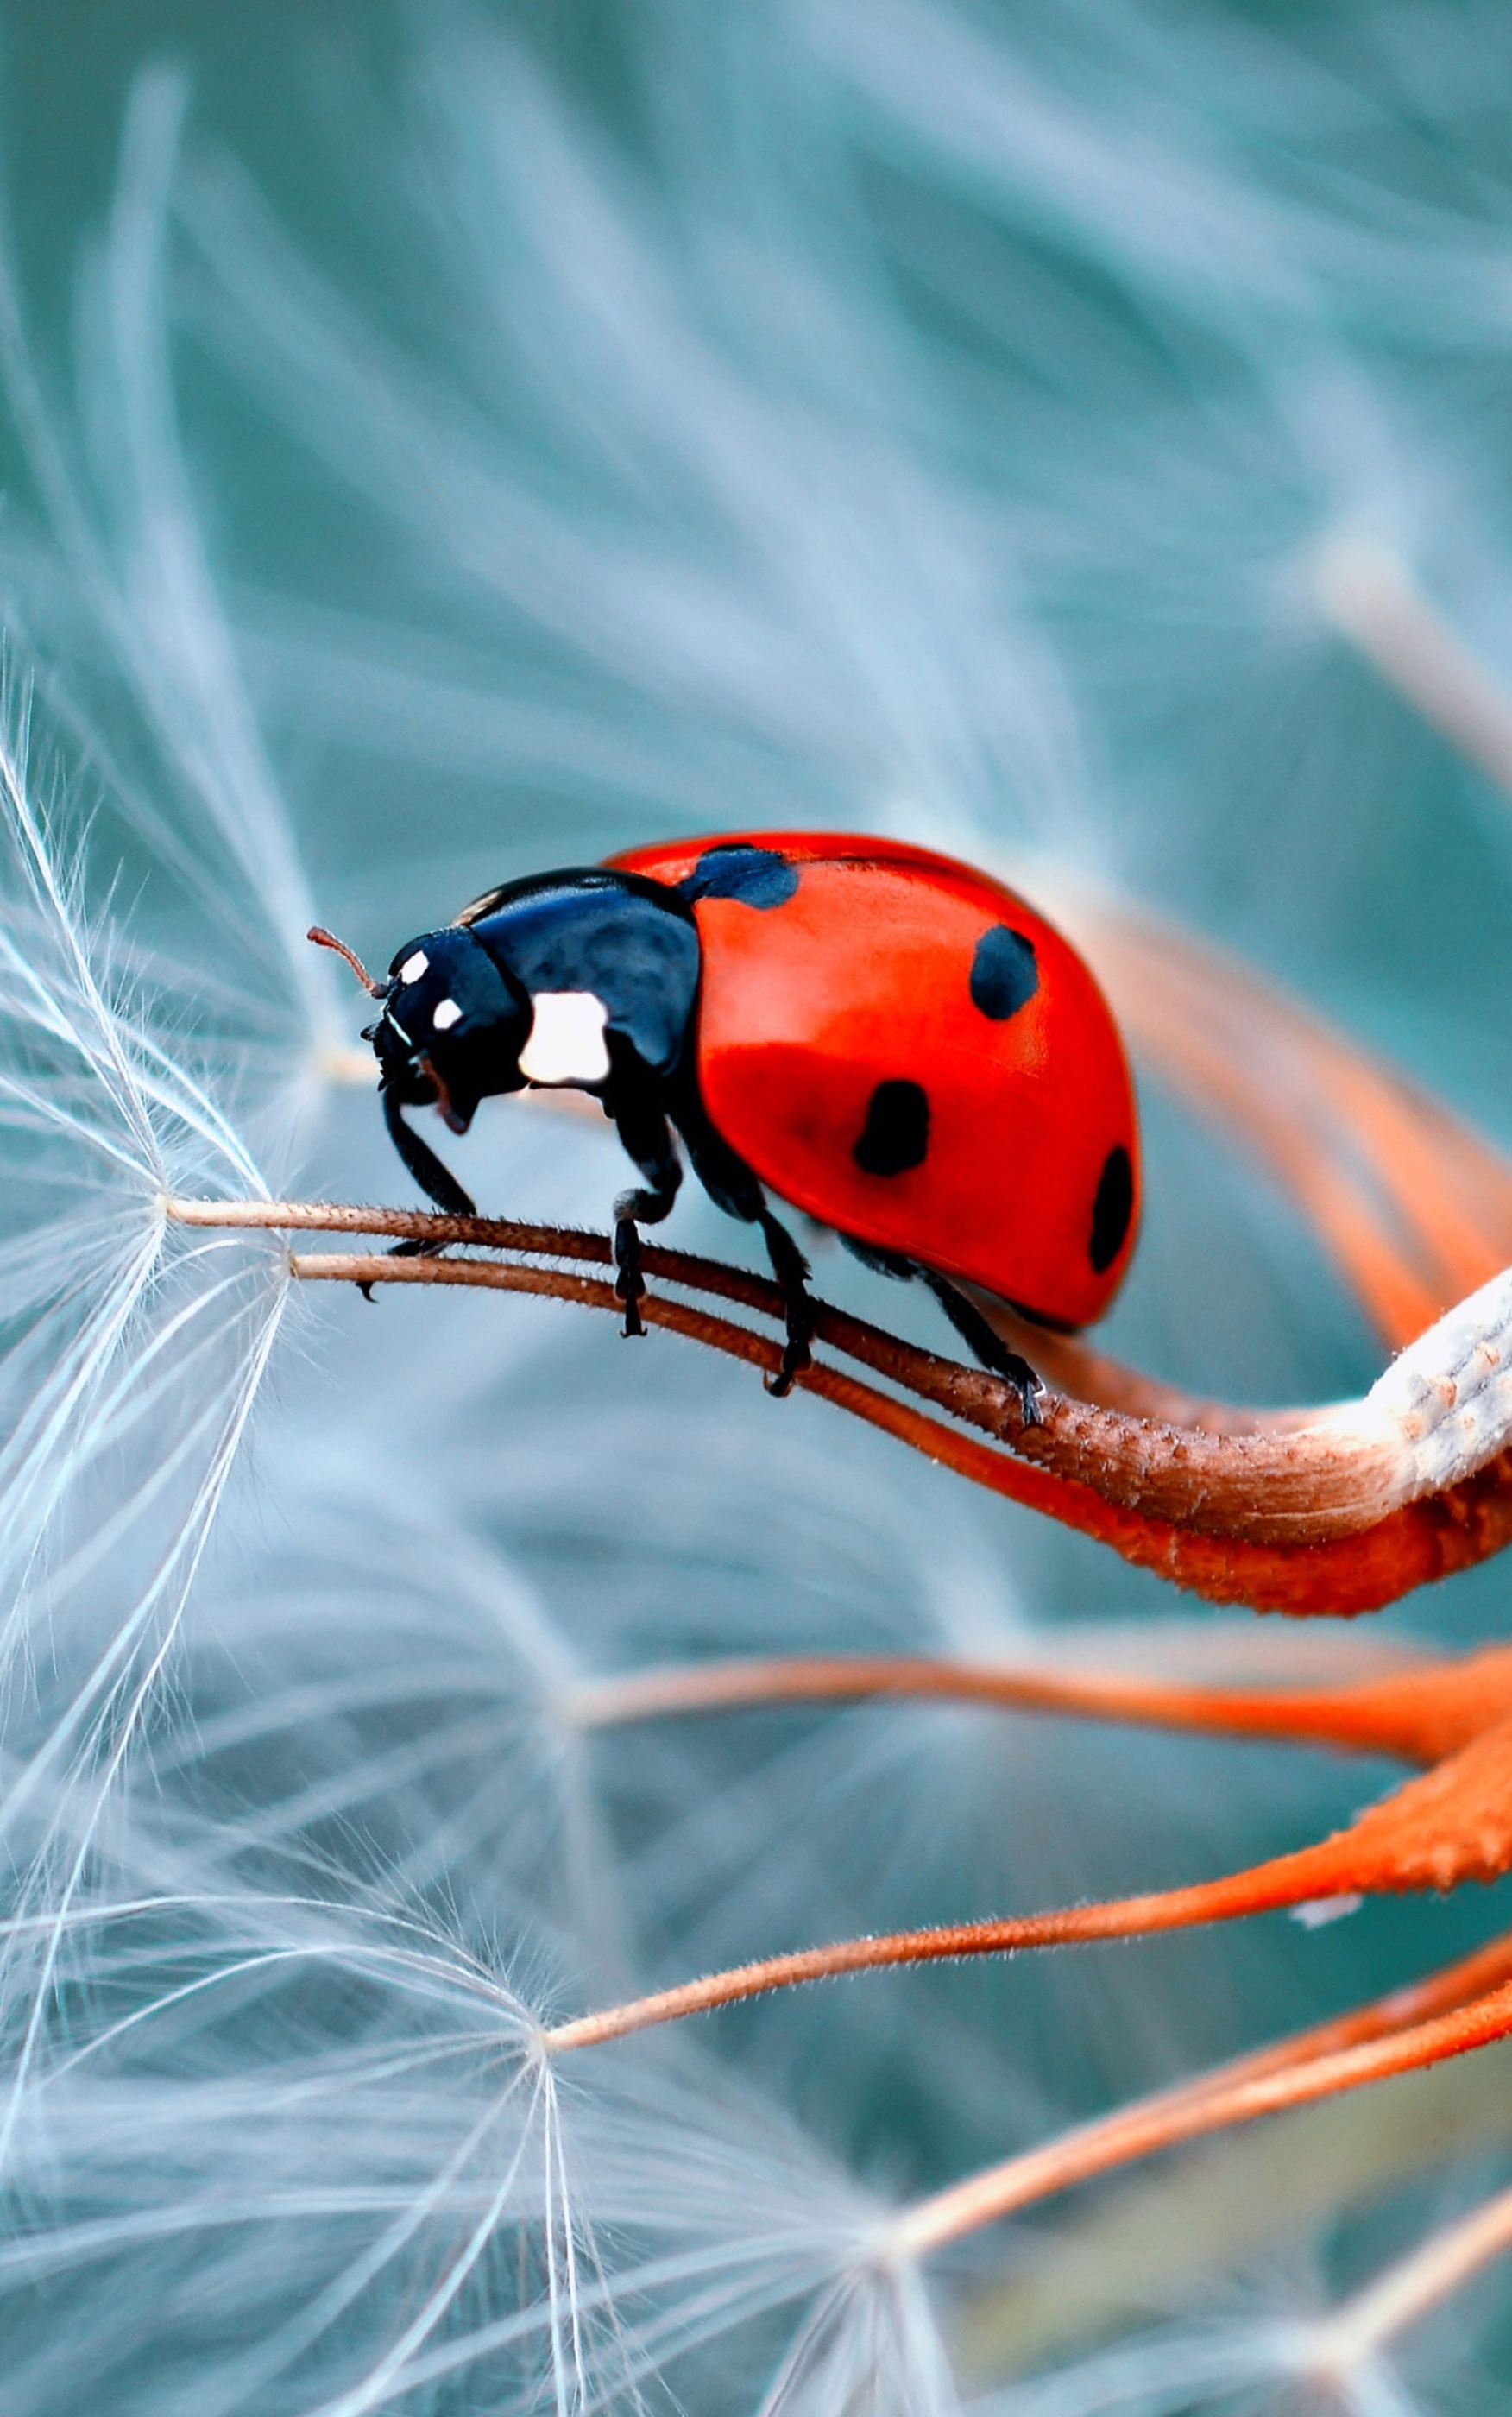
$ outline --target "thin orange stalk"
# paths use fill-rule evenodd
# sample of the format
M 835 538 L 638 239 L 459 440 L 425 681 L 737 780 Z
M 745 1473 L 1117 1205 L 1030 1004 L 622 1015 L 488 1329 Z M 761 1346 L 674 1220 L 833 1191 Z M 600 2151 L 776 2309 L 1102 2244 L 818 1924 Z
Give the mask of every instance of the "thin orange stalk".
M 1450 1888 L 1467 1880 L 1497 1878 L 1512 1864 L 1512 1721 L 1505 1720 L 1326 1840 L 1207 1882 L 1023 1917 L 994 1919 L 846 1940 L 744 1964 L 578 2018 L 544 2032 L 543 2045 L 553 2053 L 597 2044 L 781 1988 L 862 1970 L 1150 1935 L 1336 1896 Z
M 920 2256 L 1084 2180 L 1205 2135 L 1440 2062 L 1512 2033 L 1512 1980 L 1499 1986 L 1428 2021 L 1388 2028 L 1381 2037 L 1264 2068 L 1260 2060 L 1242 2060 L 1230 2077 L 1210 2076 L 1201 2084 L 1153 2097 L 990 2169 L 919 2204 L 888 2227 L 886 2248 L 893 2257 Z
M 1216 2130 L 1246 2118 L 1225 2113 L 1234 2092 L 1276 2075 L 1302 2072 L 1343 2052 L 1415 2029 L 1512 1984 L 1511 1932 L 1431 1975 L 1100 2117 L 931 2196 L 900 2217 L 899 2226 L 916 2251 L 938 2245 L 1016 2210 L 1195 2136 L 1189 2120 L 1194 2110 L 1211 2109 L 1214 2119 L 1202 2129 Z
M 1123 1673 L 970 1665 L 907 1656 L 771 1656 L 671 1665 L 589 1682 L 574 1690 L 568 1703 L 573 1720 L 583 1727 L 784 1703 L 859 1700 L 880 1696 L 922 1697 L 1198 1732 L 1319 1744 L 1433 1765 L 1512 1713 L 1512 1647 L 1492 1647 L 1454 1661 L 1420 1657 L 1384 1677 L 1313 1690 L 1207 1689 Z

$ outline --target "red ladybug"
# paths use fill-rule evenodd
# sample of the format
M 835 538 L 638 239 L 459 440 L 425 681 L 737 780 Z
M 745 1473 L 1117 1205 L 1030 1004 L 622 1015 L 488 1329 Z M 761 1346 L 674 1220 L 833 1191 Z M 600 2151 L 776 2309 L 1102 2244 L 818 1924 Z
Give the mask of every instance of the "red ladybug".
M 1113 1019 L 1090 972 L 1067 942 L 1010 889 L 967 866 L 902 843 L 801 832 L 703 839 L 633 850 L 596 868 L 536 875 L 485 894 L 448 926 L 408 942 L 395 956 L 372 1040 L 389 1132 L 420 1187 L 446 1211 L 470 1214 L 473 1203 L 400 1113 L 405 1105 L 436 1104 L 454 1132 L 465 1132 L 480 1098 L 536 1084 L 577 1087 L 598 1096 L 644 1180 L 615 1202 L 615 1254 L 627 1331 L 641 1331 L 637 1224 L 665 1217 L 681 1180 L 674 1128 L 704 1186 L 722 1209 L 762 1227 L 787 1303 L 788 1343 L 774 1391 L 785 1391 L 807 1359 L 812 1315 L 801 1253 L 767 1206 L 764 1186 L 832 1228 L 868 1265 L 925 1281 L 982 1361 L 1014 1381 L 1031 1420 L 1037 1382 L 957 1286 L 978 1286 L 1048 1326 L 1078 1328 L 1105 1311 L 1126 1268 L 1138 1212 L 1138 1141 L 1132 1082 Z

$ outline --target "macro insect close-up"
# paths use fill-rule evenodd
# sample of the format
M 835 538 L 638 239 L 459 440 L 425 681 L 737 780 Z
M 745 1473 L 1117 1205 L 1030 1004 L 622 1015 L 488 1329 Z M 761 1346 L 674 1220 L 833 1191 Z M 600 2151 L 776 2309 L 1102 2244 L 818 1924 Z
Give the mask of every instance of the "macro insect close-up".
M 1512 1046 L 1502 1004 L 1512 974 L 1512 30 L 1454 0 L 1054 8 L 968 0 L 380 0 L 293 13 L 266 0 L 117 0 L 109 11 L 1 9 L 0 1114 L 5 1118 L 0 2224 L 0 2407 L 8 2417 L 1460 2417 L 1512 2390 Z
M 1077 955 L 1014 893 L 949 860 L 900 844 L 794 833 L 644 849 L 611 867 L 544 874 L 483 893 L 452 924 L 402 945 L 382 984 L 352 966 L 384 1010 L 370 1027 L 387 1125 L 402 1163 L 442 1211 L 476 1216 L 476 1206 L 403 1118 L 404 1104 L 435 1105 L 453 1132 L 465 1133 L 481 1100 L 531 1087 L 577 1089 L 598 1099 L 643 1182 L 615 1201 L 614 1256 L 627 1334 L 642 1332 L 638 1221 L 661 1222 L 682 1181 L 673 1127 L 714 1204 L 762 1230 L 783 1301 L 786 1344 L 773 1390 L 785 1393 L 809 1361 L 813 1314 L 806 1261 L 765 1201 L 764 1183 L 837 1231 L 855 1257 L 900 1279 L 921 1276 L 981 1364 L 1010 1379 L 1032 1423 L 1037 1379 L 959 1287 L 975 1283 L 1034 1321 L 1077 1328 L 1106 1307 L 1122 1273 L 1134 1222 L 1136 1142 L 1131 1078 L 1109 1009 Z M 310 938 L 349 953 L 318 928 Z

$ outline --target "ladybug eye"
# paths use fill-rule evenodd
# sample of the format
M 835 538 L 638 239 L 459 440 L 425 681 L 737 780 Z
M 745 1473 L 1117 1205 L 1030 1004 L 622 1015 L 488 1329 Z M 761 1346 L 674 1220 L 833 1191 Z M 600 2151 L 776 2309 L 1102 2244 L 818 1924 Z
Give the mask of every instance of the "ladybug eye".
M 424 950 L 416 950 L 405 961 L 399 970 L 399 981 L 407 985 L 416 981 L 428 971 L 429 960 Z
M 456 1000 L 448 997 L 441 1001 L 434 1010 L 432 1021 L 435 1029 L 442 1032 L 449 1030 L 461 1019 L 463 1010 Z

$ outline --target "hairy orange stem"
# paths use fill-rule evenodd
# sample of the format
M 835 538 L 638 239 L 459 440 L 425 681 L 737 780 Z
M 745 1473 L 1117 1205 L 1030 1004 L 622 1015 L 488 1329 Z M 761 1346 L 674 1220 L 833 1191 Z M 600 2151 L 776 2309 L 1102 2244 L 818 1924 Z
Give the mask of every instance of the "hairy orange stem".
M 1230 2114 L 1233 2093 L 1276 2075 L 1301 2072 L 1342 2052 L 1408 2032 L 1512 1984 L 1512 1934 L 1508 1934 L 1418 1982 L 1414 1983 L 1064 2133 L 1035 2150 L 1020 2153 L 921 2201 L 899 2220 L 917 2250 L 934 2246 L 1009 2212 L 1195 2136 L 1198 2130 L 1217 2130 L 1244 2117 Z M 1190 2118 L 1204 2111 L 1212 2120 L 1195 2127 Z
M 1425 2022 L 1384 2025 L 1382 2036 L 1303 2057 L 1270 2050 L 1192 2085 L 1149 2098 L 951 2187 L 908 2212 L 888 2230 L 887 2248 L 893 2256 L 920 2256 L 1084 2180 L 1209 2134 L 1444 2061 L 1512 2033 L 1512 1980 Z M 1503 1949 L 1502 1969 L 1512 1960 Z
M 543 2035 L 547 2049 L 557 2051 L 589 2045 L 786 1987 L 862 1970 L 1150 1935 L 1338 1896 L 1450 1888 L 1468 1880 L 1498 1878 L 1512 1863 L 1512 1721 L 1505 1721 L 1322 1842 L 1211 1881 L 1081 1907 L 845 1940 L 751 1962 L 627 2001 L 556 2027 Z
M 881 1696 L 922 1697 L 1216 1734 L 1324 1745 L 1433 1765 L 1512 1714 L 1512 1647 L 1492 1647 L 1458 1660 L 1415 1659 L 1386 1676 L 1314 1690 L 1215 1689 L 1178 1684 L 1130 1674 L 968 1665 L 906 1656 L 775 1656 L 671 1665 L 590 1682 L 573 1691 L 569 1705 L 575 1722 L 586 1726 L 786 1703 L 857 1700 Z

